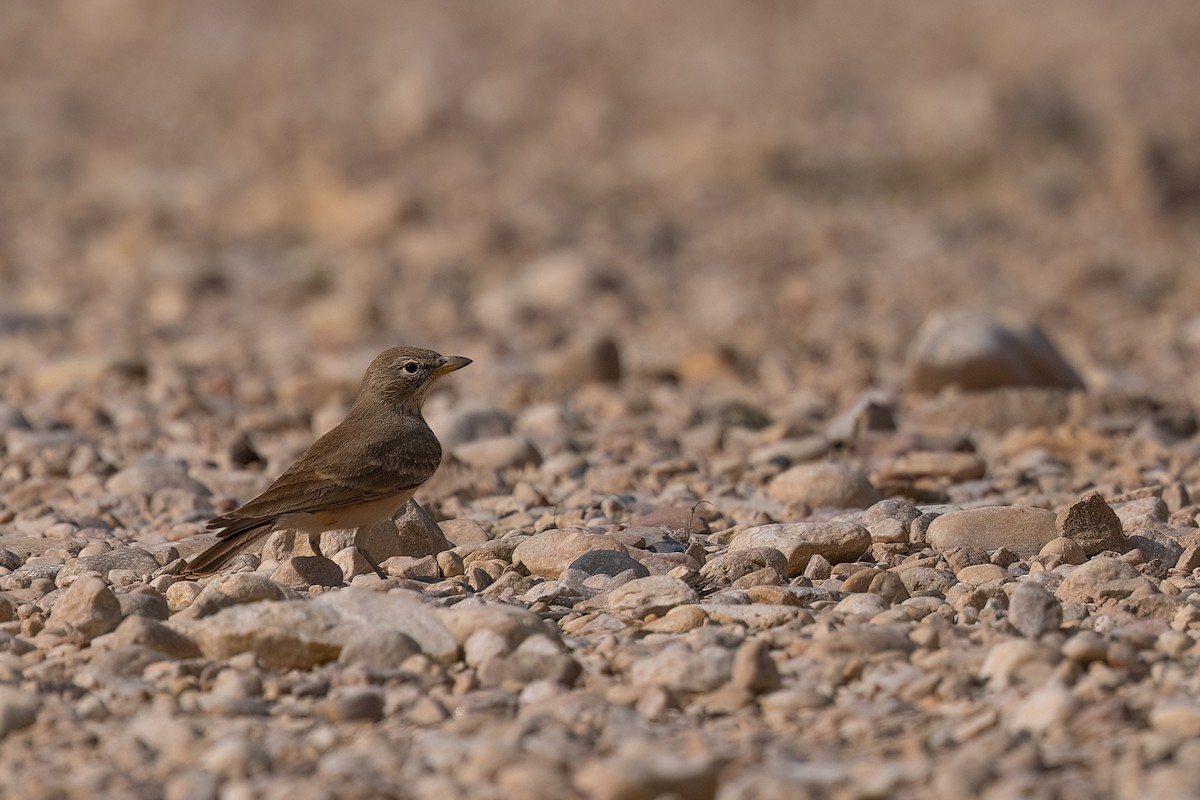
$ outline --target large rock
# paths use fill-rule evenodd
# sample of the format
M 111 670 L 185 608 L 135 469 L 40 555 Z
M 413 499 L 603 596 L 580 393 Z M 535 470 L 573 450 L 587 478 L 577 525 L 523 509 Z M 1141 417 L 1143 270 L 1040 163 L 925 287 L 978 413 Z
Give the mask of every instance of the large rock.
M 865 508 L 880 500 L 880 495 L 864 474 L 846 465 L 829 463 L 796 465 L 775 477 L 767 487 L 767 492 L 772 498 L 785 503 L 803 503 L 813 508 Z
M 933 520 L 926 533 L 926 541 L 935 549 L 944 551 L 954 547 L 972 547 L 992 552 L 1002 547 L 1007 548 L 1021 558 L 1034 558 L 1045 544 L 1058 536 L 1054 512 L 1039 508 L 1012 506 L 997 506 L 949 512 Z
M 512 551 L 512 563 L 527 570 L 530 574 L 550 578 L 557 578 L 573 562 L 582 555 L 593 550 L 613 550 L 628 554 L 628 549 L 610 536 L 590 533 L 583 529 L 550 529 L 527 538 Z
M 1099 602 L 1108 598 L 1125 598 L 1139 588 L 1150 585 L 1134 566 L 1114 558 L 1096 557 L 1077 567 L 1062 581 L 1055 594 L 1061 601 L 1078 603 Z
M 1083 548 L 1085 554 L 1090 557 L 1107 550 L 1123 553 L 1131 547 L 1123 530 L 1121 519 L 1098 492 L 1092 491 L 1057 513 L 1056 526 L 1062 536 L 1073 540 Z
M 907 383 L 910 390 L 922 393 L 934 393 L 948 386 L 956 386 L 965 390 L 983 390 L 1004 387 L 1051 387 L 1074 389 L 1083 387 L 1083 381 L 1038 327 L 1011 328 L 984 314 L 961 310 L 935 314 L 928 318 L 915 336 L 907 357 Z
M 810 558 L 818 554 L 832 563 L 836 563 L 856 560 L 871 547 L 871 537 L 869 531 L 857 523 L 832 521 L 817 523 L 776 523 L 749 528 L 736 537 L 729 547 L 730 552 L 765 547 L 773 548 L 782 553 L 787 563 L 787 574 L 791 576 L 802 573 Z
M 269 669 L 308 669 L 337 659 L 345 646 L 370 632 L 392 631 L 404 634 L 416 641 L 426 655 L 441 661 L 451 661 L 458 651 L 453 636 L 431 608 L 411 599 L 350 588 L 324 594 L 312 601 L 298 600 L 275 602 L 266 601 L 229 607 L 203 619 L 173 623 L 174 627 L 195 640 L 206 658 L 226 659 L 243 652 L 251 652 Z

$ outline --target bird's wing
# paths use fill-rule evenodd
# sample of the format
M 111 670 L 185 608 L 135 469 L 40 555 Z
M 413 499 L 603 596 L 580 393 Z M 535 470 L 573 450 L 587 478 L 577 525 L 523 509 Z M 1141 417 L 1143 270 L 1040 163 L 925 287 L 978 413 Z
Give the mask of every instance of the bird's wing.
M 222 529 L 220 536 L 231 536 L 291 513 L 323 511 L 393 496 L 414 489 L 432 476 L 440 461 L 440 446 L 421 420 L 394 429 L 392 436 L 380 437 L 378 428 L 360 420 L 348 420 L 318 441 L 265 491 L 239 508 L 208 523 L 209 529 Z

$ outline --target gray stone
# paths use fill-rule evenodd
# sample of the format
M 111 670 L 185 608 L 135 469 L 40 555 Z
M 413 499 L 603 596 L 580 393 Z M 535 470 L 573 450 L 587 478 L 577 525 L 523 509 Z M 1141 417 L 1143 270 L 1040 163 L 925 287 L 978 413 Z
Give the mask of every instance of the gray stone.
M 577 570 L 587 575 L 602 575 L 613 576 L 618 575 L 628 570 L 632 570 L 636 578 L 646 577 L 650 575 L 649 570 L 639 562 L 625 553 L 613 550 L 593 550 L 582 555 L 569 564 L 568 570 Z
M 784 503 L 802 503 L 812 508 L 865 508 L 879 501 L 880 496 L 864 474 L 846 465 L 829 463 L 795 465 L 774 478 L 767 487 L 767 492 L 770 497 Z
M 161 621 L 168 619 L 170 611 L 166 598 L 157 591 L 147 587 L 117 594 L 122 617 L 138 616 Z
M 1128 536 L 1128 542 L 1131 547 L 1135 547 L 1140 551 L 1146 561 L 1157 560 L 1168 566 L 1174 565 L 1178 561 L 1185 547 L 1165 530 L 1153 528 L 1143 528 Z M 1194 533 L 1195 529 L 1184 529 L 1189 533 Z
M 780 551 L 787 562 L 787 575 L 792 576 L 802 573 L 811 557 L 819 554 L 831 563 L 837 563 L 857 560 L 871 547 L 870 533 L 863 526 L 848 522 L 826 522 L 822 523 L 777 523 L 753 527 L 745 530 L 733 540 L 729 547 L 731 552 L 754 548 L 769 547 Z
M 1013 628 L 1027 638 L 1037 638 L 1047 631 L 1058 630 L 1062 623 L 1062 610 L 1058 599 L 1040 584 L 1029 580 L 1022 580 L 1009 598 L 1009 606 L 1008 619 Z
M 932 521 L 926 535 L 928 545 L 939 550 L 946 550 L 952 547 L 975 547 L 989 552 L 1004 547 L 1024 558 L 1031 558 L 1037 555 L 1045 544 L 1058 536 L 1054 513 L 1040 508 L 1012 506 L 994 506 L 981 508 L 949 512 Z

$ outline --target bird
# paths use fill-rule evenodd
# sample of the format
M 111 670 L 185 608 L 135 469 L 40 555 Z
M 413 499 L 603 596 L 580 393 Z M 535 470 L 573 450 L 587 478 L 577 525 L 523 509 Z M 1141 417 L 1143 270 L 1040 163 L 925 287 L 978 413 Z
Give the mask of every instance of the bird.
M 324 531 L 368 526 L 391 517 L 408 502 L 418 487 L 431 477 L 441 462 L 442 446 L 422 416 L 422 404 L 432 385 L 440 378 L 473 363 L 463 356 L 444 356 L 431 350 L 413 347 L 395 347 L 384 351 L 370 363 L 346 419 L 319 438 L 263 492 L 234 510 L 208 521 L 206 528 L 217 532 L 218 540 L 186 563 L 184 572 L 198 577 L 217 572 L 239 553 L 277 529 L 292 529 L 307 535 L 315 553 L 320 554 L 318 538 Z M 384 578 L 382 570 L 364 553 L 371 566 Z

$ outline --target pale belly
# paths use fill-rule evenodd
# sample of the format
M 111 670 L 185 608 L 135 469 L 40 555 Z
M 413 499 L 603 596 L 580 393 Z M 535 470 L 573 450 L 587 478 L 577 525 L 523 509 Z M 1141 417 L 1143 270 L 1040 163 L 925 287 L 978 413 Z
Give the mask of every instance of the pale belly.
M 412 495 L 412 491 L 374 501 L 313 513 L 299 513 L 284 515 L 276 524 L 276 528 L 291 529 L 314 535 L 330 530 L 348 529 L 368 526 L 384 519 L 388 519 L 405 504 Z

